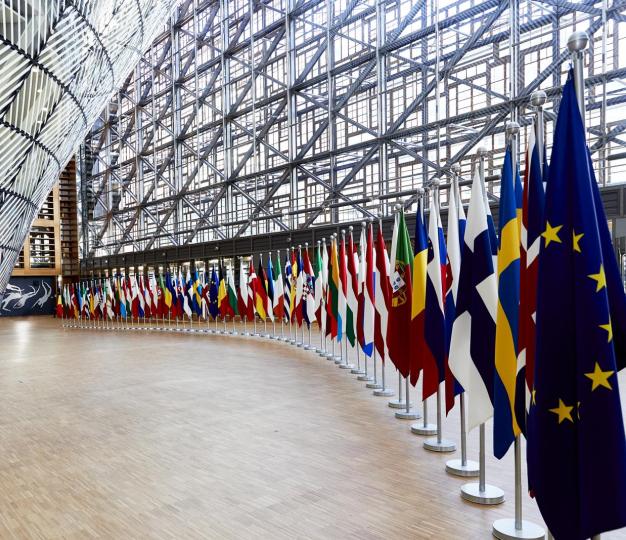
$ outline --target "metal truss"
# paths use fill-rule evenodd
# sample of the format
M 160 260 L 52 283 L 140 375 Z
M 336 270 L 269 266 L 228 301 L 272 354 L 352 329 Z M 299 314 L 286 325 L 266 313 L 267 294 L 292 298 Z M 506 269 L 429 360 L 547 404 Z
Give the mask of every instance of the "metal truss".
M 107 2 L 91 0 L 0 0 L 0 293 L 4 290 L 33 221 L 65 166 L 83 140 L 109 99 L 138 61 L 159 30 L 162 18 L 170 13 L 174 0 L 118 0 Z
M 531 120 L 530 93 L 539 88 L 546 91 L 547 141 L 551 141 L 552 124 L 569 58 L 564 40 L 575 30 L 588 31 L 586 115 L 590 145 L 600 181 L 606 185 L 623 180 L 626 169 L 626 98 L 624 44 L 626 40 L 626 1 L 494 0 L 185 0 L 112 100 L 81 147 L 82 253 L 84 260 L 175 249 L 177 253 L 189 246 L 210 243 L 219 245 L 248 236 L 287 235 L 388 214 L 395 203 L 411 204 L 416 189 L 448 175 L 452 164 L 460 163 L 462 176 L 469 179 L 478 145 L 488 147 L 489 192 L 498 198 L 498 174 L 504 151 L 504 122 L 515 116 L 522 126 L 522 146 Z

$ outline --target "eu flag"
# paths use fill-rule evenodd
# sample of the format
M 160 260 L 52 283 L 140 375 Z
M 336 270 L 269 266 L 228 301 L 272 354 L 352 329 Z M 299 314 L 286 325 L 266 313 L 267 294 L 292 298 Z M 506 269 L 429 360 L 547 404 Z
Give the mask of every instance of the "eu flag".
M 219 313 L 218 301 L 218 297 L 219 279 L 214 267 L 212 268 L 211 278 L 209 292 L 209 311 L 214 320 L 218 317 Z
M 536 319 L 537 341 L 534 383 L 528 421 L 528 460 L 529 484 L 548 527 L 556 539 L 581 540 L 606 531 L 626 526 L 626 441 L 620 405 L 606 269 L 614 255 L 603 250 L 594 194 L 593 176 L 571 73 L 564 89 L 555 130 L 550 175 L 546 191 L 543 242 L 540 254 Z

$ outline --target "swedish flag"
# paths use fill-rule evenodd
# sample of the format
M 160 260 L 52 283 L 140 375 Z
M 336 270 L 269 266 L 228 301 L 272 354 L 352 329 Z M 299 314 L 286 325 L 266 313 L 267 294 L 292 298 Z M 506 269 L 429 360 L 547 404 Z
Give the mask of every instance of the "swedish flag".
M 514 412 L 517 366 L 520 268 L 520 226 L 517 215 L 517 191 L 513 176 L 512 155 L 510 145 L 506 151 L 502 173 L 499 215 L 499 225 L 500 233 L 497 262 L 498 278 L 498 303 L 496 323 L 494 388 L 494 454 L 499 459 L 503 457 L 520 431 Z
M 603 248 L 606 223 L 599 222 L 594 193 L 594 179 L 571 74 L 564 88 L 555 130 L 550 174 L 546 191 L 543 242 L 539 258 L 538 290 L 536 315 L 537 341 L 534 383 L 528 421 L 528 460 L 529 484 L 548 527 L 556 539 L 581 540 L 606 531 L 626 526 L 626 441 L 620 404 L 606 268 L 615 264 L 612 254 Z

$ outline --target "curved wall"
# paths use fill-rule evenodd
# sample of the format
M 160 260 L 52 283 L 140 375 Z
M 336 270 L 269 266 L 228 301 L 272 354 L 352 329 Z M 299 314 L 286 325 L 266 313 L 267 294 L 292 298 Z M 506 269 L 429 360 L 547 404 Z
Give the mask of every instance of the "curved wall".
M 0 292 L 4 291 L 17 257 L 35 216 L 61 171 L 105 106 L 112 93 L 118 89 L 163 26 L 167 24 L 176 0 L 8 0 L 0 5 Z

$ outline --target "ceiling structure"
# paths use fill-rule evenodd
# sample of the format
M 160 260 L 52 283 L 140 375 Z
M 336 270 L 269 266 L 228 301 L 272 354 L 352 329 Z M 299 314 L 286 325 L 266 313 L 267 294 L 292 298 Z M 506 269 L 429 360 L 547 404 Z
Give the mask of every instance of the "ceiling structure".
M 0 293 L 4 290 L 32 222 L 63 168 L 80 144 L 115 90 L 120 86 L 168 17 L 175 2 L 171 0 L 0 0 Z
M 398 201 L 410 209 L 417 189 L 439 177 L 445 187 L 452 164 L 460 164 L 462 177 L 469 180 L 479 145 L 487 147 L 488 188 L 495 200 L 499 194 L 498 175 L 504 151 L 506 121 L 516 117 L 522 127 L 520 143 L 524 146 L 533 111 L 528 99 L 536 88 L 546 91 L 547 142 L 550 146 L 554 113 L 569 64 L 567 37 L 574 31 L 585 30 L 591 37 L 585 58 L 587 81 L 586 115 L 588 136 L 599 181 L 604 185 L 626 180 L 626 0 L 599 1 L 525 0 L 182 0 L 165 28 L 115 95 L 81 147 L 82 257 L 91 261 L 168 249 L 280 235 L 386 215 Z

